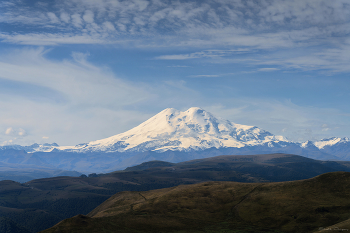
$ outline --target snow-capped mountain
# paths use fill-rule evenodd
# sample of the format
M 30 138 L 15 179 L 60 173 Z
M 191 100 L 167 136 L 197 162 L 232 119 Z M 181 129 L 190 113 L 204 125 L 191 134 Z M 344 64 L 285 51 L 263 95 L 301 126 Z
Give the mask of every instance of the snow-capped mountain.
M 237 148 L 263 146 L 270 148 L 281 148 L 291 145 L 302 148 L 316 150 L 329 150 L 335 146 L 343 145 L 350 145 L 350 140 L 347 138 L 337 138 L 335 137 L 318 141 L 308 141 L 301 143 L 293 142 L 288 140 L 282 136 L 276 136 L 255 126 L 250 126 L 234 123 L 214 116 L 210 113 L 198 107 L 193 107 L 184 112 L 171 108 L 167 108 L 141 124 L 130 130 L 107 138 L 73 146 L 59 146 L 55 143 L 51 144 L 34 144 L 30 146 L 23 146 L 15 145 L 7 147 L 19 150 L 24 150 L 30 153 L 37 152 L 50 152 L 54 150 L 83 153 L 86 152 L 139 152 L 152 151 L 163 152 L 168 150 L 173 151 L 198 151 L 210 148 Z
M 200 108 L 194 107 L 183 112 L 172 108 L 166 109 L 141 124 L 130 130 L 107 138 L 73 146 L 59 146 L 55 144 L 34 144 L 30 146 L 23 146 L 15 145 L 0 147 L 0 162 L 9 162 L 1 159 L 1 154 L 10 154 L 23 152 L 32 153 L 45 164 L 61 169 L 85 172 L 110 172 L 152 160 L 159 160 L 171 162 L 179 162 L 194 159 L 233 154 L 239 155 L 273 153 L 287 153 L 300 155 L 310 158 L 322 160 L 350 160 L 350 140 L 346 138 L 333 138 L 316 141 L 307 141 L 302 143 L 289 141 L 282 136 L 276 136 L 255 126 L 250 126 L 238 124 L 215 117 L 210 113 Z M 19 164 L 24 161 L 14 161 Z
M 342 138 L 338 137 L 331 137 L 333 138 L 324 139 L 317 141 L 312 142 L 307 146 L 305 148 L 317 147 L 318 148 L 320 152 L 325 153 L 336 156 L 340 159 L 343 160 L 350 160 L 350 139 L 346 137 Z
M 12 149 L 19 150 L 23 150 L 29 153 L 38 152 L 50 152 L 55 148 L 62 148 L 57 144 L 56 143 L 48 144 L 50 143 L 40 144 L 35 143 L 29 146 L 13 145 L 0 146 L 0 150 Z
M 338 137 L 333 137 L 328 139 L 324 139 L 317 141 L 313 142 L 313 143 L 317 148 L 322 149 L 326 148 L 327 147 L 333 146 L 337 144 L 339 145 L 343 143 L 349 143 L 350 141 L 350 139 L 346 137 L 342 138 Z
M 234 123 L 227 120 L 219 119 L 215 117 L 210 113 L 198 107 L 193 107 L 184 112 L 171 108 L 167 108 L 138 126 L 126 132 L 107 138 L 75 146 L 70 148 L 64 147 L 55 147 L 61 149 L 68 151 L 80 151 L 78 152 L 97 151 L 106 152 L 157 151 L 161 152 L 169 150 L 176 151 L 183 151 L 202 150 L 215 147 L 215 148 L 232 147 L 239 148 L 249 146 L 259 145 L 271 142 L 288 142 L 283 136 L 276 136 L 266 131 L 254 126 L 248 126 Z

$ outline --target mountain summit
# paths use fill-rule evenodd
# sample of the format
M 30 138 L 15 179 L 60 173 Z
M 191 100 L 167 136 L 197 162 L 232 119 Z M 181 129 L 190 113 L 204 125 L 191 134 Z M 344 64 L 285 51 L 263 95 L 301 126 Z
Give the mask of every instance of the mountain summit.
M 20 146 L 10 146 L 14 149 L 19 150 L 24 150 L 29 153 L 46 152 L 105 153 L 121 153 L 128 152 L 127 157 L 135 154 L 150 151 L 161 153 L 166 151 L 183 153 L 190 152 L 201 152 L 208 149 L 217 149 L 214 154 L 209 152 L 199 156 L 213 156 L 226 153 L 233 154 L 271 153 L 275 152 L 282 153 L 293 153 L 316 159 L 341 159 L 350 160 L 350 139 L 346 138 L 333 138 L 317 141 L 295 142 L 289 141 L 282 136 L 276 136 L 269 132 L 261 129 L 255 126 L 250 126 L 234 123 L 217 117 L 201 108 L 193 107 L 185 111 L 180 111 L 173 108 L 167 108 L 139 125 L 123 133 L 106 138 L 81 144 L 74 146 L 59 146 L 56 144 L 33 145 L 24 147 Z M 138 159 L 134 160 L 143 162 L 145 161 Z M 7 146 L 1 149 L 11 148 Z M 187 155 L 182 159 L 186 160 Z M 123 156 L 118 159 L 126 158 Z M 172 161 L 170 158 L 166 161 Z
M 248 126 L 234 123 L 227 120 L 219 119 L 215 117 L 210 113 L 198 107 L 193 107 L 184 112 L 171 108 L 167 108 L 138 126 L 126 132 L 107 138 L 75 146 L 70 150 L 83 152 L 90 151 L 117 152 L 130 152 L 157 151 L 162 152 L 167 150 L 180 151 L 184 151 L 201 150 L 214 147 L 216 148 L 231 147 L 240 148 L 246 146 L 251 146 L 263 144 L 271 142 L 288 141 L 281 136 L 276 136 L 255 126 Z
M 295 142 L 289 141 L 282 136 L 276 136 L 255 126 L 250 126 L 238 124 L 223 119 L 217 118 L 203 109 L 197 107 L 193 107 L 184 112 L 171 108 L 167 108 L 129 131 L 103 139 L 73 146 L 59 146 L 55 144 L 34 145 L 24 147 L 16 145 L 12 146 L 0 147 L 0 154 L 6 154 L 21 153 L 16 151 L 23 150 L 24 157 L 19 156 L 18 158 L 27 158 L 27 153 L 33 153 L 35 158 L 48 166 L 71 171 L 92 172 L 110 172 L 153 160 L 158 160 L 170 162 L 175 162 L 212 157 L 219 155 L 245 155 L 275 153 L 283 153 L 296 154 L 319 160 L 350 160 L 350 138 L 332 138 L 319 141 Z M 18 159 L 16 163 L 21 164 L 28 164 L 27 160 Z M 7 157 L 3 156 L 1 162 L 8 163 Z

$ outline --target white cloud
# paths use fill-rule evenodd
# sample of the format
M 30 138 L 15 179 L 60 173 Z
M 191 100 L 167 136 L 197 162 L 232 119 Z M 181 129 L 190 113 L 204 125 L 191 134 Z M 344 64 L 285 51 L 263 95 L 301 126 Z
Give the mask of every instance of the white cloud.
M 15 3 L 10 1 L 3 1 L 1 2 L 0 3 L 1 8 L 2 7 L 15 6 Z
M 187 54 L 180 54 L 164 55 L 156 57 L 155 59 L 166 60 L 179 60 L 198 59 L 209 58 L 211 63 L 239 63 L 247 65 L 247 64 L 257 66 L 279 66 L 271 68 L 273 67 L 260 68 L 255 71 L 262 72 L 270 72 L 285 69 L 314 70 L 318 70 L 330 72 L 349 72 L 350 68 L 349 64 L 350 60 L 350 45 L 344 44 L 339 48 L 326 49 L 314 48 L 310 48 L 296 47 L 293 52 L 287 48 L 281 50 L 277 50 L 273 53 L 260 55 L 260 53 L 264 49 L 258 49 L 249 51 L 243 50 L 241 51 L 237 50 L 204 50 L 200 52 L 196 52 Z M 245 55 L 241 57 L 237 56 L 241 53 Z
M 200 52 L 196 52 L 188 54 L 182 54 L 168 55 L 164 55 L 156 57 L 155 59 L 166 60 L 185 60 L 189 59 L 208 58 L 218 58 L 228 56 L 234 54 L 247 52 L 247 49 L 238 49 L 236 50 L 205 50 Z
M 82 23 L 81 15 L 76 13 L 77 14 L 74 14 L 71 16 L 73 25 L 78 28 L 82 27 L 83 21 Z
M 134 2 L 137 6 L 138 4 L 139 11 L 144 11 L 147 7 L 149 5 L 149 1 L 143 0 L 134 0 Z
M 104 28 L 108 30 L 109 31 L 115 31 L 116 30 L 114 26 L 111 22 L 107 21 L 103 23 Z
M 131 110 L 124 110 L 129 106 L 143 103 L 153 96 L 142 85 L 138 86 L 118 78 L 107 69 L 94 66 L 86 60 L 86 54 L 74 53 L 75 60 L 52 61 L 45 58 L 46 50 L 26 49 L 25 50 L 13 51 L 9 54 L 0 58 L 0 72 L 3 79 L 20 83 L 22 88 L 36 86 L 43 90 L 47 89 L 52 91 L 37 93 L 37 98 L 28 98 L 25 93 L 20 95 L 16 92 L 0 93 L 0 107 L 3 113 L 0 117 L 1 125 L 12 125 L 4 131 L 4 135 L 26 137 L 25 139 L 17 138 L 15 143 L 28 144 L 38 141 L 38 135 L 49 135 L 50 139 L 64 145 L 74 144 L 106 137 L 129 129 L 131 122 L 138 121 L 145 116 Z M 54 101 L 64 95 L 65 101 Z M 25 132 L 30 131 L 30 136 Z M 53 100 L 48 102 L 44 99 Z
M 258 70 L 258 71 L 265 72 L 270 72 L 280 70 L 277 68 L 261 68 L 259 69 Z
M 11 136 L 19 136 L 21 137 L 26 136 L 26 132 L 25 130 L 21 128 L 17 129 L 13 129 L 12 127 L 8 127 L 5 132 L 6 135 Z M 16 139 L 15 137 L 14 139 Z
M 10 127 L 6 129 L 5 134 L 7 135 L 11 135 L 14 131 L 12 127 Z
M 4 142 L 0 145 L 4 146 L 7 145 L 12 145 L 13 144 L 13 140 L 11 139 L 12 140 L 2 141 Z
M 331 130 L 328 126 L 327 124 L 324 124 L 320 127 L 322 127 L 322 131 L 326 132 L 330 130 Z
M 60 19 L 64 22 L 67 23 L 69 23 L 70 19 L 70 15 L 68 13 L 64 12 L 63 11 L 60 15 Z
M 1 34 L 0 32 L 0 37 L 3 42 L 7 42 L 20 44 L 27 45 L 35 45 L 42 46 L 47 45 L 70 44 L 109 44 L 113 41 L 107 41 L 99 35 L 95 36 L 92 36 L 84 34 L 80 35 L 72 34 L 65 34 L 57 35 L 59 34 L 46 33 L 40 34 L 32 33 L 24 35 L 15 35 Z M 121 42 L 121 44 L 125 41 L 119 41 L 117 40 L 112 42 L 116 44 Z
M 49 18 L 51 22 L 52 23 L 57 24 L 55 23 L 60 23 L 60 21 L 54 13 L 50 12 L 48 12 L 47 15 Z
M 72 52 L 72 56 L 75 61 L 81 64 L 89 65 L 87 63 L 87 59 L 90 55 L 90 53 L 73 52 Z
M 338 23 L 343 23 L 348 21 L 350 17 L 349 11 L 350 5 L 346 0 L 329 1 L 325 0 L 314 1 L 312 0 L 300 0 L 294 1 L 278 0 L 259 2 L 252 1 L 240 2 L 216 0 L 217 1 L 189 1 L 180 3 L 172 0 L 167 2 L 136 0 L 131 1 L 97 0 L 63 0 L 60 4 L 56 4 L 56 10 L 60 12 L 65 11 L 71 14 L 82 13 L 89 24 L 94 21 L 94 11 L 97 16 L 109 21 L 119 20 L 122 18 L 127 18 L 132 19 L 136 17 L 140 17 L 147 19 L 146 24 L 156 25 L 165 19 L 169 28 L 179 26 L 191 28 L 195 26 L 210 28 L 223 28 L 229 26 L 243 28 L 247 28 L 247 22 L 250 22 L 249 26 L 259 30 L 265 30 L 277 25 L 285 25 L 293 29 L 300 28 L 305 28 L 309 26 L 320 26 Z M 22 15 L 28 17 L 35 17 L 34 11 L 40 9 L 32 8 L 26 8 L 20 5 L 6 5 L 5 11 L 12 13 L 5 16 L 14 21 L 18 15 Z
M 193 54 L 178 54 L 176 55 L 164 55 L 156 57 L 156 59 L 167 60 L 182 60 L 198 58 L 201 56 L 197 56 Z
M 192 75 L 189 77 L 202 78 L 211 78 L 220 77 L 220 75 Z
M 254 64 L 279 65 L 295 69 L 318 70 L 327 69 L 338 72 L 349 72 L 349 46 L 348 39 L 350 32 L 349 26 L 350 16 L 350 3 L 346 0 L 331 1 L 325 0 L 299 0 L 243 1 L 209 0 L 180 2 L 172 0 L 166 2 L 138 0 L 127 1 L 101 0 L 64 0 L 57 4 L 53 5 L 50 12 L 46 11 L 47 7 L 39 8 L 24 7 L 13 0 L 3 5 L 5 14 L 0 15 L 0 23 L 21 25 L 25 27 L 31 25 L 36 27 L 37 32 L 1 32 L 0 37 L 3 42 L 30 45 L 91 44 L 119 44 L 123 46 L 140 47 L 152 47 L 197 48 L 200 52 L 177 54 L 170 54 L 156 57 L 165 60 L 179 60 L 209 58 L 214 58 L 221 62 L 229 62 L 229 59 L 220 59 L 230 55 L 249 52 Z M 205 49 L 214 47 L 228 47 L 235 48 L 231 54 L 222 54 Z M 47 28 L 58 27 L 56 32 L 48 32 Z M 315 51 L 307 51 L 303 49 L 314 47 Z M 279 54 L 275 56 L 278 50 L 288 55 Z M 266 52 L 264 57 L 258 57 L 262 52 Z M 60 19 L 65 25 L 60 24 Z
M 18 131 L 18 136 L 25 136 L 26 135 L 26 131 L 25 130 L 20 128 Z
M 272 56 L 267 59 L 257 59 L 253 63 L 257 64 L 276 65 L 280 65 L 289 68 L 304 70 L 321 70 L 331 72 L 350 72 L 350 66 L 348 65 L 350 61 L 350 45 L 342 45 L 341 48 L 325 49 L 321 52 L 317 49 L 308 49 L 302 52 L 295 53 L 281 54 L 281 53 L 276 56 Z
M 186 68 L 191 66 L 183 65 L 171 65 L 173 66 L 168 66 L 166 67 L 179 68 Z
M 92 11 L 88 10 L 86 10 L 83 16 L 84 21 L 87 23 L 94 23 L 94 13 Z
M 73 53 L 74 58 L 77 63 L 67 61 L 61 62 L 53 62 L 44 58 L 44 54 L 48 51 L 41 49 L 37 50 L 24 50 L 14 55 L 10 55 L 6 58 L 2 58 L 0 62 L 0 70 L 3 77 L 12 80 L 22 82 L 27 82 L 38 85 L 48 87 L 66 94 L 73 98 L 72 99 L 85 102 L 86 98 L 90 100 L 89 103 L 93 104 L 102 100 L 106 101 L 105 96 L 110 96 L 107 100 L 112 101 L 105 104 L 113 104 L 115 99 L 123 98 L 123 101 L 118 104 L 119 106 L 125 104 L 136 101 L 139 99 L 143 99 L 142 95 L 143 91 L 129 85 L 121 80 L 116 78 L 112 73 L 103 70 L 91 64 L 86 61 L 88 54 L 77 53 Z

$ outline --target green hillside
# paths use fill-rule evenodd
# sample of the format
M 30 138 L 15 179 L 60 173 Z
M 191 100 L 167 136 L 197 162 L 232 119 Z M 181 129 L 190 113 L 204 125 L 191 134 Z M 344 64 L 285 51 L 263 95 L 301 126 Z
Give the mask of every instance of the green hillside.
M 80 215 L 64 221 L 42 233 L 60 232 L 64 233 L 97 232 L 211 232 L 313 232 L 350 218 L 350 172 L 335 172 L 321 175 L 311 179 L 287 182 L 267 183 L 208 182 L 190 185 L 182 185 L 170 188 L 140 192 L 125 192 L 117 193 L 91 212 L 86 216 Z
M 262 155 L 241 156 L 231 155 L 195 160 L 175 164 L 166 162 L 156 161 L 147 162 L 137 166 L 131 167 L 123 171 L 118 171 L 107 174 L 91 174 L 87 177 L 58 177 L 34 180 L 22 184 L 17 182 L 9 181 L 0 181 L 0 216 L 4 216 L 21 225 L 33 233 L 49 228 L 64 219 L 80 214 L 87 214 L 117 192 L 126 191 L 145 191 L 154 189 L 167 188 L 185 184 L 193 184 L 210 181 L 230 181 L 250 183 L 265 182 L 288 181 L 311 178 L 327 172 L 338 171 L 350 171 L 349 162 L 318 161 L 300 156 L 287 154 L 264 154 Z

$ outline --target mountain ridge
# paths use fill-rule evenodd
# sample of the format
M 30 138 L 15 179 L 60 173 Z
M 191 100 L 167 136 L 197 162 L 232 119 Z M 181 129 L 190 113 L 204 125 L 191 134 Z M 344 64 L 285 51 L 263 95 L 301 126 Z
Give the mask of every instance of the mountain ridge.
M 249 145 L 255 145 L 273 141 L 287 141 L 281 136 L 276 136 L 255 126 L 249 126 L 237 124 L 232 122 L 214 117 L 212 114 L 198 107 L 193 107 L 184 112 L 171 108 L 167 108 L 139 125 L 123 133 L 112 136 L 107 138 L 94 141 L 71 148 L 71 151 L 75 151 L 84 152 L 88 151 L 119 152 L 135 151 L 142 152 L 149 150 L 163 152 L 169 150 L 183 151 L 200 150 L 206 149 L 214 147 L 218 149 L 225 147 L 233 147 L 240 148 Z
M 292 142 L 281 136 L 276 136 L 269 132 L 261 129 L 255 126 L 251 126 L 234 123 L 220 118 L 217 118 L 212 114 L 199 107 L 192 107 L 186 111 L 182 112 L 173 108 L 167 108 L 139 125 L 125 132 L 102 139 L 76 145 L 77 146 L 59 146 L 55 143 L 49 144 L 34 144 L 30 146 L 22 147 L 17 145 L 2 147 L 7 148 L 23 149 L 29 152 L 50 152 L 55 149 L 57 150 L 73 152 L 129 152 L 133 151 L 142 152 L 149 150 L 163 152 L 169 150 L 186 151 L 207 149 L 214 147 L 218 149 L 230 147 L 240 148 L 246 146 L 260 145 L 265 143 L 276 142 Z
M 179 151 L 196 151 L 203 150 L 214 147 L 218 149 L 231 147 L 236 148 L 264 145 L 268 147 L 283 147 L 287 144 L 293 144 L 304 148 L 315 147 L 321 150 L 336 146 L 343 144 L 350 144 L 350 139 L 346 137 L 342 138 L 338 137 L 333 137 L 315 141 L 297 142 L 292 141 L 280 135 L 274 135 L 267 131 L 254 126 L 243 125 L 219 118 L 199 107 L 192 107 L 187 110 L 182 112 L 173 108 L 167 108 L 147 120 L 139 125 L 123 133 L 117 134 L 106 138 L 79 144 L 75 146 L 60 146 L 56 143 L 34 144 L 30 146 L 10 145 L 0 147 L 0 149 L 4 149 L 11 148 L 19 150 L 24 150 L 29 153 L 40 152 L 62 151 L 82 153 L 89 152 L 138 152 L 153 151 L 164 152 L 168 150 Z
M 161 160 L 169 162 L 179 162 L 194 159 L 206 158 L 226 154 L 236 154 L 240 155 L 249 154 L 274 153 L 289 153 L 301 155 L 310 158 L 324 160 L 350 160 L 350 140 L 346 138 L 331 138 L 318 141 L 294 142 L 288 140 L 282 136 L 278 136 L 257 127 L 238 124 L 219 118 L 201 108 L 193 107 L 184 112 L 171 108 L 167 108 L 139 125 L 123 133 L 102 139 L 72 146 L 59 146 L 55 144 L 34 144 L 30 146 L 22 147 L 17 145 L 0 147 L 1 154 L 11 149 L 33 154 L 31 161 L 35 159 L 39 162 L 48 166 L 71 171 L 104 173 L 122 169 L 151 160 Z M 9 162 L 0 156 L 0 162 Z M 18 165 L 24 161 L 17 161 Z

